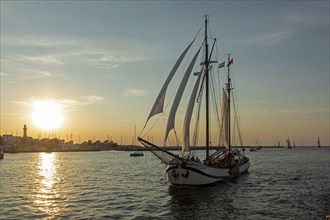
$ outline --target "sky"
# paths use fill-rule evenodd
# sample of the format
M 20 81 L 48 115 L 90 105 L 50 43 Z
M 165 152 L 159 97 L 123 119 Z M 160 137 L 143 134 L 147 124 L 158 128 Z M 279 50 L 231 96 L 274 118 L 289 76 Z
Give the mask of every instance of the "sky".
M 211 31 L 217 36 L 223 61 L 229 52 L 235 60 L 233 67 L 243 135 L 245 145 L 252 145 L 258 137 L 260 145 L 273 145 L 279 141 L 284 145 L 287 137 L 295 141 L 297 145 L 314 146 L 319 136 L 322 145 L 330 145 L 329 62 L 329 1 L 66 1 L 2 1 L 1 6 L 1 116 L 1 134 L 21 135 L 24 123 L 28 128 L 28 135 L 36 138 L 54 136 L 79 142 L 90 140 L 105 140 L 110 139 L 121 144 L 133 144 L 135 128 L 139 132 L 143 127 L 153 103 L 166 77 L 179 55 L 194 37 L 204 22 L 204 15 L 209 14 Z M 41 126 L 34 119 L 39 103 L 49 103 L 44 117 L 59 122 L 55 129 Z

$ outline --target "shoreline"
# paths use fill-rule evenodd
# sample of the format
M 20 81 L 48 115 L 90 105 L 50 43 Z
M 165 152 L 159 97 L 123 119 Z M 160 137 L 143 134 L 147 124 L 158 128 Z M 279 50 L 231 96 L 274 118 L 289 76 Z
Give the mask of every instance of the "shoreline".
M 46 151 L 41 149 L 35 150 L 17 150 L 19 151 L 4 150 L 4 153 L 16 154 L 17 153 L 42 153 L 63 152 L 88 152 L 109 151 L 125 151 L 129 152 L 136 151 L 149 151 L 149 150 L 143 147 L 139 146 L 131 146 L 133 145 L 127 146 L 128 145 L 124 146 L 120 146 L 110 149 L 82 149 L 62 150 L 57 149 Z M 320 148 L 316 146 L 300 146 L 298 147 L 292 148 L 291 150 L 296 148 L 301 149 L 329 149 L 330 147 L 330 146 L 325 146 Z M 265 146 L 260 149 L 289 149 L 286 147 Z M 180 151 L 182 150 L 177 147 L 164 147 L 165 150 L 176 151 Z M 250 149 L 255 147 L 248 146 L 244 146 L 246 147 L 233 147 L 231 148 L 246 149 Z M 192 149 L 192 151 L 197 150 L 204 150 L 207 148 L 203 147 L 196 147 Z M 217 147 L 210 147 L 211 150 L 219 149 Z

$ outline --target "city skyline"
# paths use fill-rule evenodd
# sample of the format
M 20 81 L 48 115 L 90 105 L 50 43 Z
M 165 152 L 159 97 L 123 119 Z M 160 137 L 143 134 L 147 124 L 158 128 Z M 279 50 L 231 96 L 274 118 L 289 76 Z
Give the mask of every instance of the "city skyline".
M 63 139 L 72 139 L 79 143 L 89 140 L 112 140 L 120 144 L 132 144 L 137 133 L 142 129 L 153 102 L 174 62 L 201 26 L 205 13 L 210 16 L 211 31 L 218 37 L 223 61 L 229 52 L 235 59 L 233 67 L 236 82 L 244 145 L 253 145 L 258 137 L 261 145 L 273 145 L 279 141 L 284 145 L 287 136 L 298 145 L 315 146 L 319 136 L 323 145 L 330 146 L 329 133 L 329 1 L 264 2 L 190 1 L 169 2 L 131 1 L 118 2 L 108 1 L 84 1 L 74 2 L 51 1 L 47 2 L 1 1 L 1 134 L 22 134 L 23 124 L 27 125 L 29 129 L 28 135 L 35 137 L 55 134 Z M 54 126 L 47 127 L 43 122 L 51 119 Z M 163 133 L 156 137 L 160 145 Z M 45 113 L 42 121 L 35 120 Z

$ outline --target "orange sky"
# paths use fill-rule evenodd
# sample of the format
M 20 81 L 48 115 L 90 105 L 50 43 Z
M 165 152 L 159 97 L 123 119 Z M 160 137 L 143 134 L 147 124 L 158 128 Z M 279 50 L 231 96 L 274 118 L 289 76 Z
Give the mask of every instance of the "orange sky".
M 210 1 L 205 4 L 199 1 L 185 2 L 115 2 L 111 1 L 91 2 L 60 1 L 44 2 L 1 1 L 1 123 L 1 134 L 22 135 L 23 124 L 27 124 L 29 135 L 36 138 L 55 135 L 67 140 L 72 138 L 75 142 L 112 139 L 121 144 L 132 144 L 135 125 L 138 135 L 142 128 L 152 105 L 166 77 L 178 56 L 193 38 L 203 23 L 203 15 L 207 12 L 210 16 L 210 32 L 215 35 L 220 43 L 218 49 L 222 60 L 226 60 L 227 54 L 231 53 L 235 60 L 233 70 L 241 120 L 242 130 L 245 145 L 253 145 L 259 136 L 260 145 L 273 145 L 279 141 L 284 144 L 287 136 L 298 145 L 316 145 L 316 141 L 319 136 L 323 145 L 330 145 L 329 135 L 330 131 L 329 82 L 329 1 L 274 2 L 234 2 Z M 36 111 L 33 103 L 46 101 L 56 103 L 60 116 L 52 110 L 46 110 L 44 117 L 59 121 L 58 127 L 48 131 L 32 118 Z M 158 131 L 152 138 L 161 145 L 164 131 Z M 179 109 L 177 129 L 181 131 L 180 119 L 184 110 Z

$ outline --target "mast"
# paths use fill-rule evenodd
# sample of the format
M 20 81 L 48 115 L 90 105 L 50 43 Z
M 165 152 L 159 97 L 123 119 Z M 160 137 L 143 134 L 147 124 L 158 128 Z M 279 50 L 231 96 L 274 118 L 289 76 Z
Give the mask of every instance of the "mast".
M 206 158 L 210 157 L 209 156 L 209 67 L 208 48 L 208 44 L 207 31 L 208 15 L 205 15 L 205 36 L 204 40 L 205 46 L 205 59 L 204 63 L 205 67 L 206 89 Z
M 227 108 L 228 114 L 228 129 L 227 127 L 228 131 L 228 147 L 230 150 L 231 146 L 231 124 L 230 117 L 231 119 L 230 106 L 230 101 L 231 97 L 230 94 L 231 86 L 230 69 L 230 54 L 228 54 L 228 67 L 227 82 L 227 86 L 226 90 L 227 88 L 228 98 L 228 104 L 227 102 L 228 110 Z

